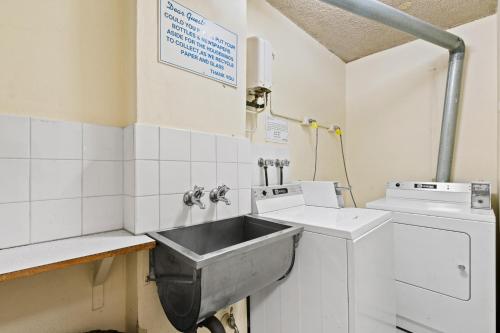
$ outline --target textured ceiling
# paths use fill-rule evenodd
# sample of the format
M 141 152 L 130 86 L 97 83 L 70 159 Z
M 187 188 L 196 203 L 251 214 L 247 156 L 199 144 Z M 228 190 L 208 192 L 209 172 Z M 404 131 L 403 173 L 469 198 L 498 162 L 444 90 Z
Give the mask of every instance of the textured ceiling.
M 412 36 L 405 34 L 383 25 L 355 15 L 317 0 L 269 0 L 267 1 L 334 53 L 345 61 L 349 62 L 363 57 L 414 40 Z M 498 0 L 382 0 L 380 1 L 440 27 L 447 29 L 470 22 L 495 13 Z

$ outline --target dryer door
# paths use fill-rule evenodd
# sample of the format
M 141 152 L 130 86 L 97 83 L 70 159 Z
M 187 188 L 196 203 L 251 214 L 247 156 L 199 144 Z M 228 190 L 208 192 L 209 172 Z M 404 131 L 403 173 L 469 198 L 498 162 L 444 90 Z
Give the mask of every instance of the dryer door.
M 462 300 L 470 300 L 470 237 L 466 233 L 405 224 L 394 222 L 395 241 L 395 270 L 396 280 L 405 283 Z

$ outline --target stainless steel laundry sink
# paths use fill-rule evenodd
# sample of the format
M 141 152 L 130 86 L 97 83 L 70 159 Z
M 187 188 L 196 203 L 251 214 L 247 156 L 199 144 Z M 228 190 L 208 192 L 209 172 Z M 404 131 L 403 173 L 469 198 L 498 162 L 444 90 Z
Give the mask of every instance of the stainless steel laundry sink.
M 246 297 L 264 287 L 288 275 L 293 267 L 295 256 L 295 250 L 303 229 L 250 216 L 239 217 L 148 234 L 158 242 L 151 256 L 151 270 L 156 281 L 160 300 L 168 318 L 179 331 L 185 332 L 194 328 L 198 322 L 213 315 L 217 311 Z

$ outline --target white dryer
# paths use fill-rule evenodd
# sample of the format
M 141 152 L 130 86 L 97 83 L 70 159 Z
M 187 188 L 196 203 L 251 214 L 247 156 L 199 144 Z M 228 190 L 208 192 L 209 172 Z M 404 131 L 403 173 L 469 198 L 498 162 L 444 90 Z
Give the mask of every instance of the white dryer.
M 263 218 L 304 227 L 304 232 L 297 249 L 295 266 L 288 277 L 250 297 L 250 325 L 252 333 L 382 333 L 395 332 L 395 286 L 393 268 L 393 227 L 390 221 L 390 213 L 365 209 L 340 209 L 308 206 L 304 204 L 304 200 L 300 184 L 284 186 L 253 188 L 253 212 Z
M 395 236 L 395 267 L 397 298 L 397 326 L 413 333 L 495 333 L 495 215 L 489 207 L 489 193 L 483 191 L 485 184 L 433 183 L 425 182 L 391 182 L 387 184 L 386 198 L 368 203 L 366 207 L 391 211 Z M 483 208 L 474 210 L 470 205 Z

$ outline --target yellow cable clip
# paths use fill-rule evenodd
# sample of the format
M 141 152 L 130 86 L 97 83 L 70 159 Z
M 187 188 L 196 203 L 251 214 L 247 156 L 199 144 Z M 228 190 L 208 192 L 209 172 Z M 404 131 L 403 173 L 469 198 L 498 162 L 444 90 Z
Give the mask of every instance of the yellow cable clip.
M 338 127 L 335 131 L 335 134 L 339 136 L 343 135 L 343 131 L 339 128 Z
M 318 124 L 317 121 L 313 121 L 314 122 L 311 122 L 310 126 L 312 127 L 310 128 L 316 129 L 318 128 Z

